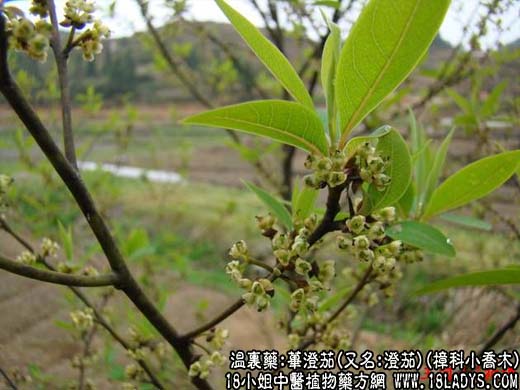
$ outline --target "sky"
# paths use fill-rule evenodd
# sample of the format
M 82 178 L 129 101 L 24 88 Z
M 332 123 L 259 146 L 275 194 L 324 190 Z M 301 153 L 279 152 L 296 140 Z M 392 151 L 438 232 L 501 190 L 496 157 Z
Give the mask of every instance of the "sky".
M 463 33 L 462 28 L 471 17 L 478 17 L 478 13 L 483 11 L 482 7 L 477 7 L 481 0 L 452 0 L 452 4 L 440 31 L 442 38 L 453 44 L 458 43 Z M 137 6 L 134 0 L 117 0 L 115 18 L 111 19 L 103 18 L 111 28 L 114 37 L 127 36 L 136 31 L 144 30 L 145 26 Z M 487 38 L 483 43 L 484 48 L 492 47 L 497 39 L 506 44 L 520 38 L 520 1 L 509 0 L 502 1 L 512 1 L 513 6 L 503 19 L 503 26 L 508 29 L 500 33 L 495 28 L 491 28 Z M 188 16 L 192 19 L 203 21 L 208 20 L 212 21 L 227 22 L 225 17 L 217 6 L 214 0 L 190 0 L 191 6 Z M 257 26 L 262 26 L 262 21 L 257 12 L 253 9 L 248 0 L 228 0 L 229 4 L 238 10 Z M 156 5 L 162 2 L 158 0 L 150 0 L 156 25 L 160 25 L 164 20 L 165 11 Z M 98 7 L 107 9 L 112 0 L 97 0 Z M 28 1 L 14 1 L 21 8 L 27 8 Z M 66 0 L 56 0 L 57 8 L 61 9 Z M 347 35 L 348 25 L 343 25 L 344 35 Z

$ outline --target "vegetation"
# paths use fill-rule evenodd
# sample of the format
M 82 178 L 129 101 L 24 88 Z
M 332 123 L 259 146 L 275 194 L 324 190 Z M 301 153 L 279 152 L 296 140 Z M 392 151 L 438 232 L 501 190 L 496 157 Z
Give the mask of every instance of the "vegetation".
M 313 49 L 306 55 L 289 59 L 279 6 L 268 0 L 267 11 L 253 1 L 265 21 L 271 40 L 224 0 L 215 0 L 234 28 L 279 85 L 264 86 L 246 64 L 203 24 L 191 25 L 223 50 L 225 60 L 215 55 L 217 71 L 205 67 L 199 56 L 212 59 L 212 53 L 198 54 L 180 40 L 170 52 L 163 39 L 168 30 L 177 28 L 187 5 L 185 1 L 168 1 L 175 22 L 158 32 L 145 2 L 137 0 L 150 33 L 140 37 L 163 72 L 171 72 L 192 97 L 209 110 L 188 116 L 182 122 L 192 133 L 188 136 L 166 134 L 164 129 L 147 129 L 145 148 L 135 135 L 143 121 L 128 95 L 121 99 L 125 107 L 99 121 L 105 99 L 135 92 L 147 79 L 138 76 L 130 48 L 91 67 L 110 29 L 94 17 L 94 5 L 87 1 L 67 1 L 63 20 L 58 20 L 53 0 L 33 1 L 29 18 L 14 7 L 0 5 L 0 91 L 10 109 L 0 140 L 8 151 L 16 149 L 18 159 L 3 163 L 0 178 L 0 227 L 8 240 L 24 247 L 16 255 L 0 248 L 0 269 L 26 278 L 66 286 L 71 308 L 68 320 L 56 323 L 83 347 L 71 360 L 77 378 L 64 380 L 45 375 L 45 367 L 32 366 L 28 375 L 2 373 L 9 386 L 67 386 L 80 389 L 111 386 L 104 378 L 128 388 L 219 388 L 224 378 L 218 368 L 226 364 L 227 338 L 234 339 L 226 324 L 246 305 L 266 317 L 270 308 L 276 313 L 280 329 L 266 328 L 266 333 L 282 333 L 288 348 L 331 350 L 354 348 L 360 328 L 388 331 L 394 339 L 412 340 L 423 349 L 439 344 L 440 336 L 460 310 L 426 297 L 426 312 L 417 314 L 417 296 L 461 286 L 491 286 L 510 307 L 518 307 L 510 321 L 489 327 L 478 342 L 485 350 L 500 342 L 519 320 L 518 285 L 519 222 L 497 209 L 489 194 L 519 190 L 520 154 L 513 137 L 498 138 L 489 122 L 518 123 L 518 101 L 501 102 L 507 84 L 493 83 L 487 96 L 478 92 L 494 69 L 474 63 L 470 52 L 454 49 L 447 67 L 442 67 L 403 116 L 403 103 L 410 91 L 405 80 L 425 58 L 451 2 L 369 0 L 343 42 L 339 22 L 357 2 L 329 4 L 331 16 L 320 15 L 328 31 L 317 43 L 300 34 L 292 37 Z M 81 172 L 82 161 L 89 156 L 106 159 L 130 156 L 149 163 L 154 150 L 160 164 L 189 149 L 177 140 L 186 139 L 200 158 L 217 162 L 217 158 L 203 148 L 226 142 L 212 133 L 227 128 L 232 147 L 248 162 L 258 177 L 243 183 L 248 191 L 190 183 L 184 186 L 118 179 L 102 172 Z M 435 107 L 434 98 L 445 91 L 456 104 L 454 127 L 437 142 L 413 112 Z M 212 297 L 186 305 L 181 301 L 184 288 L 215 285 L 236 299 L 223 309 L 210 311 Z M 499 1 L 489 3 L 470 44 L 475 50 L 488 25 L 510 5 Z M 315 22 L 306 3 L 288 2 L 289 20 L 294 30 L 305 25 L 300 18 Z M 241 97 L 256 99 L 215 108 L 215 101 L 230 83 L 240 85 Z M 470 157 L 454 162 L 451 146 L 461 128 L 470 136 Z M 182 315 L 166 311 L 177 301 L 197 312 L 197 322 L 181 327 Z M 45 61 L 51 49 L 58 71 L 35 72 L 27 60 Z M 35 111 L 33 103 L 59 103 L 61 119 Z M 485 54 L 497 67 L 517 60 L 514 55 Z M 212 96 L 191 79 L 198 72 L 208 78 Z M 294 175 L 295 156 L 304 156 L 304 177 Z M 455 86 L 471 75 L 469 97 Z M 72 106 L 79 103 L 85 117 L 78 121 Z M 460 226 L 489 232 L 464 234 Z M 236 132 L 261 137 L 262 141 L 241 138 Z M 314 97 L 317 82 L 321 81 L 322 98 Z M 392 304 L 399 305 L 399 316 L 387 309 Z M 189 157 L 180 157 L 179 165 L 187 167 Z M 99 343 L 98 329 L 104 329 L 104 343 Z M 57 136 L 63 137 L 63 148 L 55 142 Z M 26 130 L 17 129 L 16 115 Z M 36 145 L 45 158 L 34 154 Z

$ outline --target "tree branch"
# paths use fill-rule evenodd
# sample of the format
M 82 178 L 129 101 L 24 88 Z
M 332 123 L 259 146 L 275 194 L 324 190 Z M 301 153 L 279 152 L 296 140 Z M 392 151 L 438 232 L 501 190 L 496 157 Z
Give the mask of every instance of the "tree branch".
M 60 285 L 82 287 L 95 287 L 112 286 L 117 285 L 119 279 L 117 275 L 113 273 L 110 273 L 105 275 L 91 276 L 68 274 L 41 269 L 20 263 L 0 255 L 0 269 L 28 278 L 32 279 Z
M 483 345 L 479 352 L 479 357 L 486 351 L 488 351 L 496 345 L 504 336 L 508 332 L 514 328 L 520 319 L 520 303 L 517 307 L 515 315 L 511 319 L 495 332 L 491 338 Z
M 198 356 L 194 354 L 189 344 L 180 338 L 177 332 L 173 327 L 146 295 L 132 275 L 106 223 L 97 209 L 89 192 L 78 173 L 68 161 L 54 142 L 48 131 L 38 116 L 23 95 L 20 89 L 10 75 L 7 59 L 7 40 L 4 17 L 0 15 L 0 91 L 26 127 L 73 196 L 91 228 L 99 243 L 112 269 L 119 277 L 118 287 L 122 290 L 153 326 L 176 351 L 187 369 L 196 360 Z M 192 380 L 195 385 L 201 389 L 212 389 L 206 380 L 197 377 Z
M 62 114 L 64 149 L 65 155 L 70 164 L 77 170 L 77 162 L 74 139 L 72 127 L 71 100 L 68 75 L 68 64 L 67 66 L 68 54 L 64 51 L 62 51 L 59 27 L 54 0 L 48 0 L 48 5 L 50 18 L 53 28 L 53 32 L 50 40 L 56 63 L 60 90 Z

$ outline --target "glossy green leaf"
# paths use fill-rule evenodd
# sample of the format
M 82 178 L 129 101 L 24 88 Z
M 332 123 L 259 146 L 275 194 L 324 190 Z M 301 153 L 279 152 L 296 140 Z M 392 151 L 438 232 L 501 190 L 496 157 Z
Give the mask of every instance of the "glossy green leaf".
M 337 64 L 339 57 L 341 46 L 341 34 L 339 26 L 327 20 L 330 32 L 325 44 L 322 57 L 321 78 L 322 85 L 326 100 L 328 121 L 329 127 L 329 132 L 332 142 L 336 142 L 336 127 L 337 125 L 335 101 L 334 84 Z
M 282 202 L 266 191 L 260 188 L 249 182 L 243 181 L 247 188 L 257 195 L 258 198 L 270 209 L 273 214 L 283 225 L 289 229 L 292 229 L 293 225 L 292 222 L 292 218 L 289 212 Z
M 341 127 L 343 131 L 342 144 L 345 144 L 349 132 L 408 76 L 421 59 L 433 40 L 443 20 L 450 1 L 446 0 L 370 0 L 361 13 L 343 47 L 338 65 L 336 89 L 337 102 L 340 112 Z
M 492 230 L 492 225 L 487 221 L 472 217 L 469 216 L 448 213 L 440 215 L 441 219 L 448 222 L 462 226 L 481 230 L 488 231 Z
M 411 158 L 408 147 L 406 143 L 398 131 L 392 129 L 387 134 L 380 137 L 378 141 L 376 149 L 387 163 L 385 170 L 385 174 L 391 178 L 391 183 L 382 191 L 378 191 L 373 185 L 369 186 L 368 193 L 363 203 L 362 212 L 366 214 L 385 207 L 393 205 L 399 201 L 406 191 L 411 181 L 412 166 L 411 165 Z
M 225 128 L 262 136 L 295 146 L 311 153 L 328 154 L 328 143 L 320 119 L 315 112 L 308 109 L 300 104 L 279 100 L 266 100 L 243 103 L 216 109 L 192 116 L 183 121 L 187 124 Z
M 238 12 L 231 7 L 223 0 L 216 0 L 217 4 L 247 44 L 253 51 L 261 61 L 281 84 L 296 100 L 310 109 L 314 107 L 313 102 L 303 82 L 293 67 L 287 59 L 274 44 L 267 39 L 254 25 Z
M 415 293 L 418 295 L 423 295 L 441 291 L 452 288 L 472 286 L 506 285 L 513 284 L 515 285 L 520 284 L 520 269 L 510 268 L 502 269 L 470 273 L 445 279 L 432 283 L 422 288 Z
M 452 129 L 444 140 L 441 144 L 439 148 L 436 152 L 428 177 L 426 181 L 426 185 L 423 194 L 421 194 L 421 200 L 422 204 L 427 204 L 438 183 L 442 173 L 444 167 L 447 154 L 455 129 Z
M 412 180 L 409 185 L 407 189 L 399 201 L 397 205 L 399 211 L 401 216 L 405 218 L 409 216 L 412 213 L 416 195 L 415 185 Z
M 424 219 L 443 212 L 463 206 L 473 201 L 481 198 L 487 195 L 499 187 L 511 177 L 516 171 L 520 162 L 520 150 L 516 150 L 487 157 L 477 161 L 463 168 L 444 181 L 433 193 L 424 215 Z
M 406 244 L 416 247 L 430 253 L 444 255 L 452 257 L 455 256 L 455 250 L 453 246 L 445 235 L 437 229 L 431 225 L 415 221 L 405 221 L 388 228 L 386 232 L 388 236 L 395 240 L 399 240 Z

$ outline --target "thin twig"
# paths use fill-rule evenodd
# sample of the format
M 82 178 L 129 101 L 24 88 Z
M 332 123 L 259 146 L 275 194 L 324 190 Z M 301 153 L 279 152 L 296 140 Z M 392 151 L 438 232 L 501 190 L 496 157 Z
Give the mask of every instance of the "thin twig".
M 0 373 L 4 378 L 7 385 L 9 385 L 12 390 L 18 390 L 17 386 L 16 385 L 10 378 L 4 370 L 0 367 Z
M 46 270 L 23 264 L 11 259 L 6 258 L 0 254 L 0 268 L 9 272 L 32 279 L 60 285 L 82 287 L 95 287 L 112 286 L 117 285 L 119 278 L 115 273 L 111 273 L 103 275 L 91 276 L 68 274 Z
M 480 356 L 486 351 L 488 351 L 496 345 L 508 332 L 514 328 L 520 319 L 520 303 L 517 307 L 515 315 L 507 322 L 493 334 L 493 336 L 484 344 L 480 350 L 478 355 Z
M 47 4 L 48 6 L 51 23 L 53 27 L 53 32 L 51 38 L 51 47 L 56 61 L 61 100 L 64 149 L 65 155 L 70 164 L 77 170 L 77 162 L 72 124 L 71 99 L 69 84 L 68 73 L 67 57 L 61 47 L 61 40 L 58 22 L 54 0 L 48 0 Z

